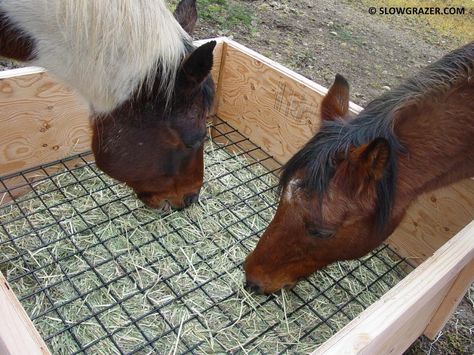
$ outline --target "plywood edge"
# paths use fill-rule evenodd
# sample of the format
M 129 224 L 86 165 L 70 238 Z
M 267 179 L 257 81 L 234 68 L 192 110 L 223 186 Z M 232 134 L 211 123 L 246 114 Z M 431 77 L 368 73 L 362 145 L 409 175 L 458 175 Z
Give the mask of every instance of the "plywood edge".
M 46 69 L 41 67 L 35 66 L 29 66 L 25 67 L 18 68 L 5 70 L 0 71 L 0 79 L 4 79 L 26 75 L 37 74 L 42 73 L 47 71 Z M 216 47 L 217 50 L 220 50 L 220 48 L 226 40 L 226 37 L 216 37 L 214 38 L 204 39 L 192 41 L 197 47 L 213 40 L 217 42 Z
M 424 335 L 428 337 L 429 339 L 434 340 L 437 335 L 447 322 L 464 296 L 471 285 L 474 281 L 474 258 L 459 274 L 450 288 L 447 294 L 438 308 L 424 332 Z
M 27 66 L 29 67 L 25 67 L 0 71 L 0 79 L 4 79 L 22 76 L 25 75 L 37 74 L 42 73 L 46 71 L 44 68 L 33 66 Z
M 292 80 L 294 80 L 310 88 L 322 96 L 326 95 L 328 88 L 325 87 L 315 82 L 271 59 L 266 57 L 265 56 L 226 37 L 222 38 L 226 44 L 231 47 L 241 52 L 254 59 L 256 59 L 266 64 L 271 67 L 282 75 L 287 77 Z M 357 114 L 364 109 L 351 101 L 349 105 L 350 110 L 353 114 Z
M 225 38 L 222 44 L 222 48 L 220 61 L 219 76 L 217 80 L 214 104 L 213 113 L 213 124 L 217 118 L 218 120 L 217 113 L 219 110 L 219 99 L 222 94 L 222 81 L 223 83 L 222 76 L 223 71 L 222 68 L 226 66 L 225 65 L 227 53 L 227 45 L 226 40 Z M 211 130 L 212 134 L 214 133 L 214 130 Z M 211 136 L 214 137 L 214 135 Z
M 13 292 L 3 274 L 0 271 L 0 313 L 1 317 L 0 326 L 0 353 L 13 355 L 18 354 L 50 354 L 49 350 L 41 337 Z
M 474 220 L 468 225 L 398 284 L 335 335 L 318 348 L 311 354 L 364 354 L 401 353 L 423 332 L 459 274 L 474 258 Z
M 225 37 L 217 37 L 213 38 L 197 40 L 193 42 L 195 46 L 200 46 L 211 41 L 215 41 L 217 42 L 213 52 L 213 67 L 211 73 L 215 86 L 215 96 L 213 106 L 209 112 L 208 117 L 212 118 L 217 110 L 216 108 L 218 100 L 217 99 L 219 94 L 218 89 L 221 70 L 224 53 Z
M 200 46 L 211 41 L 216 41 L 218 46 L 225 42 L 227 39 L 227 37 L 223 36 L 219 37 L 215 37 L 202 39 L 196 40 L 193 41 L 194 45 L 199 46 Z

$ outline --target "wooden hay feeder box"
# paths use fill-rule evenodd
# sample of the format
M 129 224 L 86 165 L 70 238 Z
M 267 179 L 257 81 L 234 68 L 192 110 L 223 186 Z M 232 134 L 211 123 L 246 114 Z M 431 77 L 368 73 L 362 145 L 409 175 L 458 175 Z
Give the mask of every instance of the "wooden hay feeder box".
M 0 72 L 0 286 L 0 353 L 67 353 L 236 352 L 258 351 L 262 352 L 371 353 L 400 353 L 423 333 L 432 339 L 443 326 L 474 279 L 474 181 L 468 179 L 421 197 L 386 244 L 361 260 L 335 264 L 299 283 L 295 289 L 275 296 L 251 296 L 243 288 L 242 262 L 272 218 L 277 202 L 277 170 L 309 139 L 320 124 L 318 107 L 327 89 L 228 39 L 220 38 L 216 47 L 213 74 L 217 89 L 215 107 L 209 121 L 210 139 L 206 146 L 206 182 L 199 205 L 163 216 L 142 206 L 126 187 L 107 177 L 95 167 L 90 151 L 90 132 L 87 106 L 75 93 L 64 87 L 39 68 L 25 68 Z M 362 109 L 351 103 L 352 113 Z

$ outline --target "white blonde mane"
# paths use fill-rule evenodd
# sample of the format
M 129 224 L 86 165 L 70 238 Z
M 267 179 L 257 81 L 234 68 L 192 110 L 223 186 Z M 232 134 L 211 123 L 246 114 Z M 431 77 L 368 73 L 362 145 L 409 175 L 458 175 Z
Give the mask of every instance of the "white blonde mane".
M 190 41 L 189 37 L 174 18 L 172 13 L 168 10 L 163 0 L 2 0 L 0 4 L 0 9 L 6 12 L 10 19 L 35 38 L 37 58 L 30 64 L 44 67 L 71 86 L 77 89 L 90 103 L 96 112 L 109 112 L 129 97 L 133 92 L 145 85 L 149 88 L 153 83 L 156 72 L 160 72 L 161 79 L 160 84 L 164 95 L 169 99 L 173 89 L 175 76 L 181 60 L 185 53 L 185 42 Z

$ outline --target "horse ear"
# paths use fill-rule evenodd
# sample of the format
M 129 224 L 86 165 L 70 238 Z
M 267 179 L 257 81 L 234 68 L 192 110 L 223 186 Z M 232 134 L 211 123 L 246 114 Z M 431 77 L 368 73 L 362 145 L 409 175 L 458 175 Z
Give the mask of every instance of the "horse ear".
M 216 41 L 210 41 L 199 47 L 192 52 L 189 57 L 185 59 L 181 67 L 178 79 L 180 84 L 187 88 L 191 87 L 193 88 L 202 83 L 209 74 L 213 65 L 213 50 L 216 45 Z
M 198 14 L 197 13 L 196 4 L 196 0 L 181 0 L 177 6 L 175 10 L 174 15 L 176 19 L 183 29 L 190 35 L 193 33 L 197 19 Z
M 331 86 L 328 92 L 325 96 L 322 102 L 321 107 L 321 118 L 325 120 L 333 120 L 339 118 L 343 118 L 347 117 L 348 112 L 349 108 L 349 85 L 346 79 L 342 75 L 336 74 L 334 82 Z
M 356 167 L 357 174 L 361 179 L 366 180 L 367 177 L 374 181 L 379 181 L 383 177 L 385 170 L 390 158 L 390 146 L 388 141 L 384 138 L 377 138 L 370 143 L 355 147 L 350 149 L 349 158 L 350 163 Z

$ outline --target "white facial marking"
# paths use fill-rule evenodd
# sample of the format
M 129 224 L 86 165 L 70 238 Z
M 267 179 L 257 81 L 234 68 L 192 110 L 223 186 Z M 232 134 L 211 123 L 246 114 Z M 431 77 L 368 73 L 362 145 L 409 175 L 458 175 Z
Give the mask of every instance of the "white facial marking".
M 301 181 L 301 179 L 294 179 L 290 180 L 285 189 L 285 191 L 284 196 L 285 200 L 290 201 L 293 197 L 295 192 L 299 185 Z

